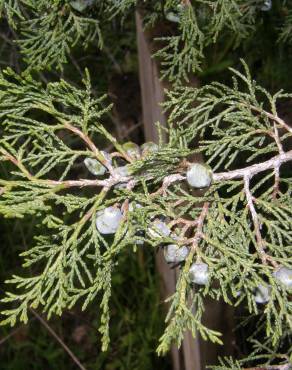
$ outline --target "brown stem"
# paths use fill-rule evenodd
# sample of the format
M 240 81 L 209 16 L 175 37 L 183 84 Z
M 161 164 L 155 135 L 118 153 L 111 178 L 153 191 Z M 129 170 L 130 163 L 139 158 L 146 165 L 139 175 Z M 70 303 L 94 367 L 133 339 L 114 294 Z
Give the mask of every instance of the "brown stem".
M 282 164 L 292 160 L 292 150 L 285 153 L 280 154 L 264 162 L 252 165 L 244 168 L 226 172 L 218 173 L 213 174 L 213 181 L 218 182 L 226 180 L 230 180 L 240 178 L 251 177 L 258 173 L 277 167 L 280 167 Z
M 198 219 L 197 220 L 197 229 L 193 239 L 192 248 L 195 249 L 196 249 L 197 246 L 202 237 L 202 234 L 203 226 L 209 207 L 209 202 L 205 202 L 202 209 L 201 213 Z
M 183 218 L 179 218 L 172 221 L 168 224 L 169 228 L 171 228 L 176 225 L 178 224 L 185 225 L 187 228 L 192 227 L 197 225 L 198 221 L 199 220 L 188 220 Z
M 173 174 L 164 178 L 162 186 L 155 192 L 150 195 L 153 197 L 154 197 L 161 194 L 165 195 L 166 193 L 167 188 L 174 182 L 183 180 L 185 177 L 179 174 Z
M 5 161 L 6 160 L 7 160 L 11 162 L 20 169 L 23 174 L 30 180 L 32 180 L 33 176 L 18 159 L 14 157 L 4 149 L 2 148 L 0 148 L 0 153 L 2 153 Z
M 278 147 L 279 153 L 280 154 L 284 154 L 283 145 L 282 147 L 281 139 L 279 135 L 278 129 L 276 124 L 274 122 L 274 132 L 273 136 L 275 140 Z
M 129 177 L 116 177 L 114 178 L 110 177 L 110 178 L 103 180 L 88 180 L 88 179 L 60 181 L 56 180 L 36 180 L 39 181 L 42 185 L 42 183 L 55 186 L 60 186 L 66 188 L 75 187 L 79 187 L 81 188 L 87 186 L 91 187 L 92 186 L 96 186 L 101 187 L 110 188 L 120 182 L 125 182 L 125 183 L 129 181 Z
M 252 106 L 251 108 L 258 111 L 259 112 L 263 113 L 270 119 L 277 123 L 284 128 L 289 132 L 292 133 L 292 128 L 282 119 L 276 115 L 274 115 L 264 110 L 261 110 L 257 108 Z
M 275 166 L 274 170 L 275 180 L 273 190 L 272 198 L 275 200 L 279 191 L 280 177 L 280 168 L 279 166 Z M 274 138 L 277 144 L 279 152 L 279 154 L 284 154 L 284 152 L 283 148 L 276 123 L 274 123 Z
M 252 218 L 257 241 L 256 246 L 259 255 L 263 263 L 263 264 L 267 264 L 267 260 L 265 250 L 264 252 L 265 246 L 265 245 L 261 235 L 260 226 L 260 224 L 256 210 L 254 206 L 253 199 L 252 195 L 250 191 L 250 178 L 247 176 L 245 176 L 244 181 L 244 189 L 246 196 L 248 207 L 250 211 Z
M 27 178 L 31 181 L 42 185 L 55 186 L 59 186 L 63 188 L 77 187 L 81 188 L 87 186 L 98 186 L 102 187 L 109 188 L 119 183 L 129 183 L 131 188 L 135 185 L 134 180 L 130 177 L 122 177 L 115 174 L 107 179 L 101 180 L 91 180 L 87 179 L 73 180 L 68 180 L 58 181 L 60 180 L 41 179 L 34 177 L 19 160 L 8 153 L 4 150 L 0 148 L 0 150 L 3 154 L 5 159 L 10 161 L 18 167 Z M 0 188 L 0 196 L 4 192 L 4 188 Z M 17 181 L 13 182 L 9 182 L 17 184 Z
M 74 126 L 69 123 L 64 123 L 64 127 L 78 136 L 84 141 L 94 154 L 99 161 L 104 166 L 108 169 L 111 174 L 113 174 L 113 170 L 112 166 L 104 157 L 100 151 L 95 145 L 88 135 L 87 135 L 83 132 Z
M 273 113 L 268 112 L 261 108 L 248 104 L 242 102 L 241 104 L 251 109 L 252 110 L 265 115 L 271 120 L 275 122 L 284 128 L 289 132 L 292 133 L 292 128 L 282 119 L 277 115 L 271 114 Z
M 202 232 L 205 219 L 206 218 L 209 206 L 209 202 L 205 202 L 202 208 L 200 215 L 197 219 L 197 227 L 196 232 L 194 236 L 191 240 L 192 240 L 191 250 L 186 260 L 186 261 L 185 265 L 183 269 L 184 273 L 188 272 L 193 261 L 193 258 L 195 254 L 202 236 Z M 187 281 L 185 279 L 182 284 L 180 298 L 180 303 L 178 307 L 178 312 L 183 307 L 186 300 Z
M 188 255 L 190 256 L 191 254 L 190 260 L 192 260 L 193 256 L 198 245 L 200 240 L 204 237 L 203 230 L 203 226 L 209 207 L 209 202 L 205 202 L 202 208 L 200 215 L 194 222 L 196 223 L 197 227 L 196 232 L 194 236 L 188 239 L 184 239 L 183 244 L 192 244 L 192 252 Z
M 99 157 L 100 153 L 100 152 L 92 141 L 89 137 L 89 136 L 85 134 L 80 130 L 74 126 L 68 123 L 65 123 L 64 126 L 67 129 L 79 136 L 87 145 L 92 151 L 94 154 L 98 154 Z M 106 164 L 104 163 L 102 162 L 102 164 Z
M 279 166 L 275 166 L 274 170 L 275 180 L 273 189 L 272 198 L 275 200 L 277 197 L 278 191 L 279 193 L 280 176 Z

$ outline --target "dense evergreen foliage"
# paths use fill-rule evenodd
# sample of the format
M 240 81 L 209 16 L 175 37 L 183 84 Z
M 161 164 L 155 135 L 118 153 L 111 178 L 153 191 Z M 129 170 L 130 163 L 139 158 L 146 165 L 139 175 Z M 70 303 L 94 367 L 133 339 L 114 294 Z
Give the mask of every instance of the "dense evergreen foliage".
M 81 303 L 83 311 L 96 299 L 100 308 L 99 328 L 103 350 L 107 350 L 109 343 L 110 301 L 117 264 L 130 249 L 135 254 L 144 245 L 150 249 L 164 248 L 167 262 L 181 266 L 175 294 L 169 298 L 170 308 L 166 318 L 166 327 L 158 345 L 157 354 L 166 354 L 173 342 L 180 346 L 186 329 L 206 340 L 221 343 L 221 334 L 202 324 L 205 297 L 224 300 L 228 305 L 245 307 L 249 317 L 257 320 L 257 330 L 249 339 L 253 344 L 252 352 L 244 360 L 222 359 L 216 369 L 239 369 L 250 364 L 279 364 L 281 369 L 290 369 L 292 352 L 291 338 L 292 314 L 291 290 L 292 266 L 291 142 L 292 128 L 281 116 L 280 107 L 292 98 L 291 94 L 283 92 L 278 85 L 290 75 L 284 60 L 291 60 L 292 5 L 289 1 L 235 0 L 186 0 L 146 1 L 124 0 L 84 1 L 0 0 L 1 13 L 15 33 L 17 44 L 23 57 L 23 72 L 19 74 L 8 67 L 0 73 L 0 160 L 6 170 L 0 177 L 0 212 L 4 217 L 25 219 L 32 216 L 42 231 L 35 236 L 35 244 L 22 254 L 23 265 L 30 273 L 12 276 L 7 282 L 12 286 L 1 301 L 10 305 L 2 309 L 3 324 L 15 325 L 17 321 L 27 322 L 29 309 L 41 308 L 49 317 Z M 72 53 L 78 48 L 95 47 L 106 49 L 111 22 L 125 22 L 138 9 L 147 28 L 164 26 L 155 42 L 162 77 L 172 83 L 164 106 L 168 119 L 167 127 L 157 126 L 161 141 L 142 145 L 119 142 L 106 126 L 107 116 L 112 108 L 105 95 L 96 93 L 88 72 L 84 72 L 82 88 L 63 79 L 51 82 L 39 80 L 40 73 L 66 69 Z M 257 55 L 254 39 L 273 39 L 275 51 L 271 57 L 269 48 Z M 226 69 L 239 55 L 243 56 L 252 66 L 252 74 L 244 61 L 230 69 L 227 77 Z M 207 82 L 200 87 L 189 86 L 189 78 L 195 73 Z M 282 67 L 270 75 L 265 69 L 277 63 Z M 192 160 L 194 154 L 201 156 L 206 164 L 200 164 Z M 265 333 L 264 344 L 257 340 L 258 332 Z M 260 34 L 268 22 L 271 34 Z M 266 56 L 267 61 L 256 67 L 258 59 Z M 223 81 L 210 81 L 218 72 Z M 256 83 L 252 76 L 253 71 L 262 84 Z M 78 168 L 88 175 L 80 178 Z M 251 50 L 250 55 L 242 55 L 243 50 Z

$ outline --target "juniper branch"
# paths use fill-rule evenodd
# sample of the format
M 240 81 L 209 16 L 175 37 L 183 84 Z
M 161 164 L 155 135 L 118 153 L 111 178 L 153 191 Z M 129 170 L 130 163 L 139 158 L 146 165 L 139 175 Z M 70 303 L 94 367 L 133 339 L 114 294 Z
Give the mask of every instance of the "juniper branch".
M 102 107 L 101 98 L 93 97 L 89 79 L 85 80 L 85 90 L 77 89 L 62 81 L 43 88 L 35 83 L 31 77 L 21 78 L 10 72 L 0 78 L 1 127 L 4 133 L 0 142 L 1 154 L 0 159 L 10 170 L 10 177 L 0 179 L 0 212 L 6 216 L 20 217 L 34 215 L 51 230 L 49 235 L 39 235 L 36 240 L 36 245 L 23 254 L 25 267 L 37 267 L 37 273 L 31 277 L 14 276 L 9 282 L 15 286 L 16 293 L 8 292 L 3 302 L 16 304 L 16 308 L 4 310 L 4 323 L 13 325 L 18 320 L 26 321 L 29 307 L 41 307 L 50 316 L 83 301 L 83 309 L 95 299 L 100 298 L 103 350 L 109 343 L 109 302 L 111 287 L 111 277 L 116 262 L 125 248 L 136 248 L 136 241 L 143 241 L 153 248 L 174 244 L 189 249 L 188 257 L 182 262 L 176 291 L 171 300 L 165 333 L 161 338 L 158 353 L 165 353 L 173 341 L 180 345 L 185 330 L 189 329 L 195 337 L 197 331 L 205 338 L 220 343 L 220 334 L 204 326 L 201 321 L 204 308 L 203 297 L 207 295 L 234 305 L 244 302 L 251 315 L 259 314 L 260 310 L 255 299 L 255 292 L 261 284 L 269 284 L 270 299 L 261 314 L 263 325 L 274 346 L 279 341 L 286 327 L 291 328 L 291 306 L 289 289 L 277 283 L 273 275 L 276 267 L 285 266 L 291 269 L 291 186 L 289 178 L 283 177 L 283 165 L 292 160 L 292 151 L 284 151 L 285 140 L 292 135 L 286 124 L 278 120 L 274 110 L 276 97 L 264 94 L 272 110 L 262 111 L 263 103 L 258 101 L 257 93 L 264 91 L 252 81 L 247 71 L 245 75 L 236 73 L 237 78 L 247 86 L 247 92 L 239 89 L 238 81 L 232 88 L 219 84 L 213 84 L 198 89 L 180 88 L 169 94 L 169 141 L 164 144 L 160 143 L 155 152 L 143 153 L 138 147 L 134 156 L 105 129 L 100 121 L 107 110 Z M 192 193 L 186 180 L 188 168 L 192 165 L 188 156 L 200 150 L 210 165 L 212 183 L 204 192 Z M 109 237 L 97 228 L 99 213 L 110 207 L 120 210 L 122 216 L 116 232 Z M 76 178 L 74 164 L 77 159 L 81 166 L 84 156 L 98 162 L 105 170 L 98 179 Z M 210 272 L 208 283 L 195 291 L 189 275 L 190 266 L 196 262 L 207 264 Z M 105 154 L 97 144 L 99 136 L 113 144 L 114 152 Z M 153 230 L 155 220 L 166 223 L 167 235 L 159 235 L 159 230 Z M 35 114 L 35 108 L 44 113 L 48 120 L 42 121 Z M 192 144 L 195 135 L 198 139 L 199 149 L 193 149 Z M 60 218 L 59 207 L 65 210 L 66 218 Z M 206 141 L 206 126 L 213 132 Z M 126 174 L 117 171 L 120 165 L 127 170 Z M 66 139 L 68 134 L 74 138 L 74 149 L 71 140 Z M 88 174 L 84 165 L 82 177 Z M 252 164 L 242 167 L 247 160 Z

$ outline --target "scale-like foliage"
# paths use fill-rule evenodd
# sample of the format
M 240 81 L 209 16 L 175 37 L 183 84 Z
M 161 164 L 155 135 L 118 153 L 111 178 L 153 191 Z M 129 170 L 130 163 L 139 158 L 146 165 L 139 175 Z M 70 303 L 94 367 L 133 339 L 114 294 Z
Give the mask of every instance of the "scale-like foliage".
M 292 128 L 278 116 L 278 101 L 292 97 L 281 91 L 273 95 L 254 82 L 244 63 L 244 74 L 234 70 L 232 87 L 217 82 L 198 88 L 181 86 L 191 73 L 203 70 L 205 52 L 219 40 L 228 48 L 236 46 L 254 34 L 266 16 L 279 31 L 279 41 L 289 44 L 291 40 L 291 4 L 286 1 L 274 1 L 271 7 L 261 0 L 185 0 L 147 1 L 125 0 L 71 0 L 0 0 L 0 12 L 19 35 L 17 42 L 29 68 L 23 76 L 6 69 L 0 76 L 0 160 L 8 171 L 0 175 L 0 214 L 5 217 L 34 218 L 43 231 L 35 239 L 35 244 L 22 254 L 24 267 L 30 270 L 23 276 L 14 276 L 7 282 L 13 286 L 2 301 L 10 305 L 2 311 L 3 323 L 13 325 L 18 321 L 27 322 L 30 307 L 42 309 L 50 317 L 81 302 L 83 310 L 94 301 L 98 301 L 101 309 L 100 326 L 103 351 L 108 347 L 112 274 L 125 248 L 131 248 L 135 253 L 141 242 L 154 249 L 173 245 L 188 248 L 188 257 L 181 263 L 176 292 L 169 299 L 170 307 L 166 320 L 166 328 L 158 347 L 158 354 L 165 354 L 173 342 L 181 344 L 186 329 L 216 343 L 221 343 L 221 334 L 202 324 L 205 297 L 224 300 L 229 305 L 245 307 L 250 317 L 257 320 L 257 331 L 249 338 L 254 348 L 247 360 L 224 359 L 215 369 L 239 369 L 252 362 L 267 364 L 278 363 L 282 370 L 290 368 L 291 358 L 291 332 L 292 318 L 291 285 L 281 284 L 274 273 L 282 266 L 292 270 L 291 242 L 292 236 L 291 172 L 288 167 L 292 160 L 291 144 Z M 29 70 L 50 69 L 63 66 L 75 45 L 93 42 L 102 48 L 102 27 L 116 16 L 122 19 L 138 8 L 147 26 L 156 25 L 162 21 L 167 25 L 158 39 L 156 56 L 160 58 L 163 76 L 178 86 L 167 94 L 165 106 L 169 118 L 167 128 L 157 128 L 166 131 L 168 139 L 152 151 L 120 144 L 103 125 L 103 115 L 110 110 L 105 96 L 96 98 L 87 75 L 82 90 L 63 80 L 43 86 L 28 74 Z M 206 172 L 211 173 L 211 185 L 204 190 L 193 191 L 189 184 L 187 172 L 191 165 L 192 154 L 200 154 L 209 167 L 204 167 Z M 118 210 L 122 215 L 117 229 L 109 234 L 104 231 L 111 225 L 96 223 L 105 209 Z M 196 285 L 190 272 L 197 263 L 208 267 L 207 284 Z M 266 334 L 265 343 L 259 343 L 255 338 L 260 331 Z M 112 154 L 104 151 L 107 144 L 114 146 Z M 96 143 L 104 142 L 104 146 L 99 148 Z M 259 296 L 259 289 L 266 292 Z
M 6 317 L 2 323 L 14 325 L 17 320 L 26 322 L 28 309 L 40 307 L 49 315 L 60 314 L 81 300 L 84 308 L 98 298 L 102 311 L 100 330 L 103 336 L 103 349 L 107 348 L 109 341 L 109 303 L 111 288 L 111 276 L 124 248 L 138 248 L 142 241 L 153 248 L 175 243 L 189 247 L 189 253 L 185 261 L 180 264 L 180 273 L 175 294 L 169 298 L 170 309 L 166 319 L 167 326 L 157 350 L 161 354 L 166 353 L 174 340 L 179 346 L 186 329 L 214 342 L 221 343 L 220 334 L 203 325 L 204 297 L 208 296 L 215 300 L 222 299 L 230 305 L 244 304 L 251 315 L 258 315 L 260 324 L 269 339 L 269 347 L 278 346 L 283 336 L 291 333 L 292 316 L 291 289 L 275 280 L 274 273 L 281 265 L 292 269 L 291 245 L 292 229 L 291 179 L 282 170 L 292 159 L 292 152 L 285 149 L 292 135 L 292 130 L 277 114 L 277 101 L 291 95 L 280 92 L 272 96 L 254 82 L 246 66 L 244 75 L 233 69 L 233 87 L 215 83 L 199 88 L 180 88 L 168 93 L 168 100 L 164 107 L 169 111 L 168 142 L 159 144 L 158 151 L 139 152 L 137 147 L 134 151 L 116 141 L 101 123 L 102 116 L 109 108 L 102 108 L 104 97 L 96 98 L 92 94 L 88 76 L 84 82 L 84 90 L 80 90 L 63 81 L 42 86 L 29 76 L 19 76 L 8 70 L 1 75 L 0 84 L 1 127 L 5 131 L 0 143 L 1 161 L 11 164 L 11 177 L 0 179 L 1 192 L 0 211 L 5 217 L 34 217 L 49 229 L 50 234 L 36 236 L 36 244 L 23 253 L 24 265 L 34 272 L 33 276 L 14 276 L 8 282 L 16 288 L 2 300 L 13 305 L 1 313 Z M 189 155 L 198 152 L 202 154 L 212 170 L 212 185 L 205 191 L 192 192 L 185 180 Z M 118 207 L 123 215 L 116 233 L 107 236 L 96 224 L 96 215 L 109 206 Z M 79 178 L 76 167 L 85 157 L 98 161 L 108 170 L 99 178 Z M 209 270 L 208 284 L 194 288 L 190 279 L 189 270 L 194 262 L 207 263 Z M 114 145 L 115 151 L 108 155 L 94 144 L 96 135 L 102 136 Z M 268 298 L 264 304 L 257 304 L 256 291 L 261 285 L 268 288 Z M 160 220 L 172 233 L 160 234 L 153 220 Z M 195 137 L 198 141 L 197 149 L 192 148 Z
M 67 62 L 68 55 L 73 47 L 80 41 L 86 47 L 88 43 L 93 41 L 97 42 L 98 46 L 102 47 L 102 38 L 99 21 L 96 16 L 88 15 L 88 16 L 77 10 L 69 2 L 61 0 L 45 1 L 39 1 L 32 0 L 7 2 L 3 0 L 0 4 L 6 15 L 9 23 L 20 32 L 20 36 L 17 41 L 29 69 L 49 69 L 52 67 L 57 67 L 61 68 L 63 64 Z
M 1 0 L 0 3 L 0 13 L 1 17 L 4 13 L 8 20 L 9 24 L 15 28 L 17 23 L 15 22 L 20 20 L 24 20 L 24 16 L 22 12 L 22 5 L 25 6 L 29 5 L 29 1 L 23 0 L 10 0 L 12 1 Z
M 116 16 L 123 18 L 136 9 L 141 10 L 146 25 L 156 25 L 162 21 L 172 24 L 171 32 L 165 32 L 157 40 L 158 50 L 153 54 L 161 59 L 162 71 L 162 77 L 166 78 L 175 83 L 180 83 L 188 78 L 191 73 L 201 71 L 204 63 L 204 56 L 206 48 L 211 47 L 219 40 L 229 38 L 227 45 L 235 47 L 243 40 L 252 37 L 257 28 L 261 26 L 264 17 L 269 10 L 264 8 L 264 0 L 218 0 L 214 1 L 204 0 L 169 0 L 162 2 L 153 1 L 121 0 L 105 0 L 101 1 L 91 0 L 74 0 L 70 1 L 62 0 L 0 0 L 0 14 L 6 15 L 9 23 L 21 33 L 17 41 L 28 65 L 28 69 L 45 69 L 62 66 L 66 62 L 71 49 L 78 43 L 85 47 L 91 42 L 95 42 L 101 49 L 103 45 L 102 27 Z M 278 4 L 272 4 L 271 12 L 276 15 L 270 20 L 279 31 L 279 41 L 284 42 L 290 42 L 291 36 L 291 4 L 281 0 Z

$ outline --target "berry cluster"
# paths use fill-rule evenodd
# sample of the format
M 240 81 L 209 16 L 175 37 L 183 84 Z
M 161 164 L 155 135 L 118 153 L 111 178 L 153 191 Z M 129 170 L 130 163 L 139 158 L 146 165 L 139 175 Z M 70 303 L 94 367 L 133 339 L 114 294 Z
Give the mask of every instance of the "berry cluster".
M 96 159 L 90 158 L 85 158 L 84 163 L 87 168 L 89 172 L 96 176 L 103 176 L 108 172 L 108 168 L 111 168 L 113 165 L 113 175 L 116 177 L 127 177 L 130 175 L 128 165 L 123 165 L 117 160 L 114 164 L 113 161 L 112 155 L 104 151 L 100 152 L 103 157 L 103 163 Z M 131 142 L 128 142 L 124 144 L 123 143 L 122 148 L 128 158 L 132 160 L 136 160 L 145 157 L 149 154 L 158 151 L 158 147 L 155 143 L 149 142 L 142 145 L 141 148 L 136 144 Z
M 188 257 L 190 253 L 190 247 L 184 244 L 184 236 L 179 236 L 171 230 L 173 226 L 163 217 L 153 219 L 147 229 L 147 235 L 150 239 L 164 244 L 164 256 L 167 263 L 174 264 L 182 264 Z M 84 159 L 84 164 L 91 173 L 96 176 L 102 176 L 106 174 L 111 167 L 111 176 L 124 180 L 114 186 L 120 188 L 125 188 L 130 177 L 130 173 L 128 165 L 121 165 L 118 161 L 114 162 L 111 154 L 101 151 L 104 158 L 103 164 L 96 159 L 88 158 Z M 99 232 L 106 235 L 116 233 L 122 222 L 127 211 L 132 212 L 143 206 L 137 203 L 130 203 L 126 209 L 122 209 L 116 205 L 108 207 L 98 211 L 96 215 L 96 227 Z M 210 187 L 212 180 L 212 172 L 211 168 L 204 164 L 198 163 L 190 163 L 185 174 L 185 178 L 189 186 L 199 189 Z M 130 159 L 134 161 L 147 156 L 151 153 L 158 151 L 158 147 L 155 143 L 149 142 L 144 144 L 140 147 L 132 142 L 128 142 L 122 146 L 123 150 Z M 209 264 L 199 261 L 191 263 L 189 270 L 189 281 L 191 284 L 206 285 L 210 280 Z M 292 289 L 292 270 L 283 266 L 274 271 L 273 275 L 276 282 Z M 255 302 L 259 304 L 266 304 L 270 299 L 271 286 L 267 285 L 259 284 L 254 293 Z M 136 245 L 143 245 L 145 233 L 141 230 L 137 235 Z M 166 243 L 165 239 L 172 240 Z
M 121 164 L 119 160 L 113 162 L 113 155 L 101 150 L 102 161 L 91 158 L 85 158 L 84 163 L 89 172 L 96 176 L 105 176 L 111 169 L 111 177 L 118 179 L 115 186 L 118 188 L 125 188 L 127 184 L 123 179 L 127 179 L 130 175 L 130 173 L 128 165 L 119 165 Z M 117 206 L 111 206 L 97 212 L 96 217 L 96 226 L 98 231 L 102 234 L 114 234 L 118 229 L 121 223 L 123 216 L 122 210 Z M 136 160 L 145 156 L 158 150 L 158 146 L 154 143 L 150 142 L 144 144 L 140 147 L 132 142 L 128 142 L 123 144 L 122 148 L 128 158 L 132 160 Z M 132 203 L 129 206 L 129 211 L 133 211 L 134 207 Z M 140 208 L 141 204 L 135 204 L 135 208 Z M 139 239 L 136 244 L 142 244 Z

